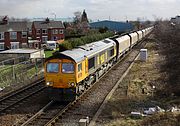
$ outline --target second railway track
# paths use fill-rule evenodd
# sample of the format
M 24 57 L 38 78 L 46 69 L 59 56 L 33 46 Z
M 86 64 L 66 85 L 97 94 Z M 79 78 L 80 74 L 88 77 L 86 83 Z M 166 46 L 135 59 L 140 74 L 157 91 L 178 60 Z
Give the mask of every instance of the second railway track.
M 55 116 L 66 107 L 68 103 L 67 102 L 59 103 L 61 102 L 50 101 L 49 103 L 38 112 L 33 116 L 25 122 L 24 123 L 20 122 L 14 126 L 18 125 L 25 126 L 43 126 L 49 122 L 49 120 L 50 120 Z
M 2 97 L 0 99 L 0 115 L 6 114 L 7 113 L 14 109 L 25 100 L 30 97 L 39 92 L 45 89 L 45 87 L 43 83 L 45 81 L 42 79 L 33 84 L 20 89 L 16 91 L 14 91 L 10 94 Z

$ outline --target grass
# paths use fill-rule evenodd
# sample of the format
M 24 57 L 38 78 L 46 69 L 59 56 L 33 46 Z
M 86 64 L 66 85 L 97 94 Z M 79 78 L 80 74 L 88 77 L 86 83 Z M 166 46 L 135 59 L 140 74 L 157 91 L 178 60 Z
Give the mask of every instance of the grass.
M 0 87 L 6 87 L 12 84 L 13 83 L 26 81 L 25 80 L 32 77 L 38 73 L 41 69 L 41 67 L 36 68 L 34 64 L 17 64 L 13 67 L 15 68 L 11 67 L 13 66 L 11 65 L 4 66 L 4 67 L 0 69 Z M 14 69 L 15 75 L 14 74 L 15 78 L 15 80 L 13 77 L 13 71 Z
M 138 121 L 133 120 L 126 118 L 128 119 L 120 120 L 118 119 L 113 121 L 108 124 L 104 125 L 107 126 L 141 126 L 136 122 Z
M 45 58 L 47 58 L 51 56 L 52 56 L 53 52 L 56 52 L 54 50 L 52 51 L 44 51 L 45 53 Z
M 55 49 L 57 50 L 46 50 L 44 51 L 45 55 L 45 58 L 47 58 L 53 55 L 54 52 L 59 51 L 59 48 Z
M 160 59 L 159 55 L 156 55 L 157 51 L 154 47 L 155 42 L 149 42 L 146 47 L 148 50 L 148 58 L 147 62 L 136 61 L 128 74 L 121 83 L 106 106 L 101 115 L 104 118 L 99 122 L 103 121 L 103 125 L 112 126 L 166 126 L 175 126 L 180 123 L 179 122 L 180 118 L 180 114 L 168 113 L 159 113 L 148 117 L 144 117 L 139 119 L 130 118 L 130 112 L 134 111 L 136 112 L 140 112 L 142 113 L 144 108 L 147 108 L 157 106 L 157 105 L 165 109 L 167 109 L 166 104 L 170 104 L 166 101 L 167 102 L 162 102 L 162 100 L 157 98 L 152 91 L 152 85 L 155 85 L 158 89 L 162 83 L 161 84 L 160 78 L 162 73 L 156 65 L 160 63 Z M 123 96 L 123 92 L 125 87 L 126 84 L 128 87 L 127 92 L 127 96 Z M 173 103 L 180 103 L 178 98 L 175 102 L 174 100 Z M 142 93 L 142 88 L 144 89 L 144 93 Z
M 141 126 L 179 126 L 180 124 L 179 125 L 180 118 L 180 114 L 170 113 L 172 112 L 168 112 L 164 113 L 159 113 L 154 115 L 150 117 L 145 118 L 141 123 Z

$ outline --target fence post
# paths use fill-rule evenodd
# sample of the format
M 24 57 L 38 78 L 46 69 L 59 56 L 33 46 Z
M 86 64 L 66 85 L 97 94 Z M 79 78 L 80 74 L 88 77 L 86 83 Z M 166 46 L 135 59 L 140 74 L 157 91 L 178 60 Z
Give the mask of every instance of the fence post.
M 35 60 L 35 68 L 36 76 L 38 76 L 38 72 L 37 61 L 37 57 Z
M 14 69 L 15 65 L 12 65 L 12 72 L 13 76 L 12 74 L 13 79 L 15 79 L 15 67 Z

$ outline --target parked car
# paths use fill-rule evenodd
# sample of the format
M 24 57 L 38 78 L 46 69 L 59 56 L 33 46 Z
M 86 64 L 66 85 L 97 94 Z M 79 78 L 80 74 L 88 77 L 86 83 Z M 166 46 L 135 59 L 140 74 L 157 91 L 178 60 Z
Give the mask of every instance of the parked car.
M 46 43 L 47 46 L 45 47 L 49 50 L 56 50 L 57 44 L 56 46 L 56 41 L 47 41 L 47 45 Z

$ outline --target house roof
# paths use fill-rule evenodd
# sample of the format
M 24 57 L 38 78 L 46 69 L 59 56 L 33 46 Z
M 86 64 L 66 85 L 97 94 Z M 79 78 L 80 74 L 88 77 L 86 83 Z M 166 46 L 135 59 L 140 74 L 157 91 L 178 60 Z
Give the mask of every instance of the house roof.
M 27 31 L 27 22 L 23 21 L 24 22 L 9 22 L 6 24 L 0 23 L 0 32 L 4 32 L 15 31 Z
M 44 21 L 34 21 L 34 24 L 35 28 L 39 29 L 44 28 L 44 29 L 51 28 L 64 28 L 64 26 L 62 22 L 60 21 L 48 21 L 50 22 Z

